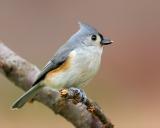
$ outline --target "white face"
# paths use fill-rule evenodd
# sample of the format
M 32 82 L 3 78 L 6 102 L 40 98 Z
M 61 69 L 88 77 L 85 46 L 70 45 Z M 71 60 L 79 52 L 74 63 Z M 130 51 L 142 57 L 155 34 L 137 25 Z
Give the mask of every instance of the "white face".
M 84 41 L 85 44 L 89 46 L 95 46 L 102 47 L 101 42 L 102 40 L 99 34 L 94 34 L 87 36 L 87 37 Z

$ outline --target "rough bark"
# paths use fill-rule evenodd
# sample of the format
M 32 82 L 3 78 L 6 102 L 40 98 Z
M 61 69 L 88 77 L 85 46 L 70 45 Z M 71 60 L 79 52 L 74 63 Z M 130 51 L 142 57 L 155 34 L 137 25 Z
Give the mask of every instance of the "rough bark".
M 60 114 L 62 116 L 67 120 L 73 124 L 76 128 L 113 128 L 113 126 L 111 122 L 106 118 L 100 107 L 96 107 L 99 106 L 95 104 L 88 99 L 87 100 L 86 104 L 79 103 L 74 105 L 71 99 L 66 99 L 61 97 L 59 92 L 49 87 L 45 86 L 38 94 L 34 99 L 40 102 L 48 107 L 53 110 L 56 114 Z M 4 75 L 10 80 L 18 87 L 24 90 L 25 91 L 29 89 L 40 71 L 36 66 L 30 63 L 16 54 L 2 43 L 0 41 L 0 72 Z

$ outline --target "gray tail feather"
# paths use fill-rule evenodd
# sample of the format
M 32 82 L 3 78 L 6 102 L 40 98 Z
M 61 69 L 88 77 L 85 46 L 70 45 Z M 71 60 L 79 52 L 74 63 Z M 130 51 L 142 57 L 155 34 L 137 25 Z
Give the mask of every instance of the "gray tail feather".
M 23 107 L 25 103 L 32 99 L 37 93 L 38 91 L 39 93 L 40 89 L 44 86 L 39 84 L 35 86 L 34 86 L 31 88 L 18 99 L 15 101 L 11 107 L 13 109 L 17 109 Z

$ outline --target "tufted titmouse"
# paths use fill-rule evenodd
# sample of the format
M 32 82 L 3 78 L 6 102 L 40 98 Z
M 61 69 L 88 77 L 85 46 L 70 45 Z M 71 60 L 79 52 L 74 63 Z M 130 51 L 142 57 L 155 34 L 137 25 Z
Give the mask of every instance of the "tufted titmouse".
M 96 29 L 89 25 L 84 23 L 79 23 L 80 25 L 80 30 L 77 32 L 72 36 L 70 38 L 63 46 L 61 46 L 54 56 L 47 64 L 38 76 L 36 80 L 33 84 L 32 87 L 13 104 L 12 108 L 20 108 L 28 101 L 32 99 L 43 86 L 42 84 L 37 84 L 41 81 L 55 89 L 59 89 L 73 87 L 78 87 L 78 88 L 87 84 L 96 74 L 99 68 L 101 61 L 101 55 L 103 50 L 103 46 L 105 45 L 112 44 L 110 43 L 114 42 L 107 38 L 104 38 Z

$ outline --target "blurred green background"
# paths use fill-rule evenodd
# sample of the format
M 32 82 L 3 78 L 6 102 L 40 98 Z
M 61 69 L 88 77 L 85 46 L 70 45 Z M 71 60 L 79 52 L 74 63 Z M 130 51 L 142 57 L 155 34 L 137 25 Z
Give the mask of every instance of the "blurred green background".
M 98 102 L 106 114 L 117 128 L 160 128 L 160 55 L 160 0 L 154 0 L 86 0 L 84 1 L 66 0 L 0 0 L 0 40 L 2 41 L 18 54 L 35 64 L 41 69 L 51 57 L 56 50 L 61 45 L 75 32 L 79 29 L 77 22 L 82 21 L 86 22 L 94 26 L 105 35 L 109 36 L 115 43 L 109 46 L 105 47 L 103 56 L 102 57 L 102 65 L 100 70 L 96 77 L 85 89 L 89 97 Z M 73 126 L 61 117 L 56 115 L 50 110 L 36 101 L 33 105 L 28 104 L 22 109 L 18 111 L 10 111 L 10 104 L 24 92 L 16 87 L 3 76 L 0 74 L 0 127 L 3 128 L 30 128 L 54 128 L 58 127 L 71 128 Z

